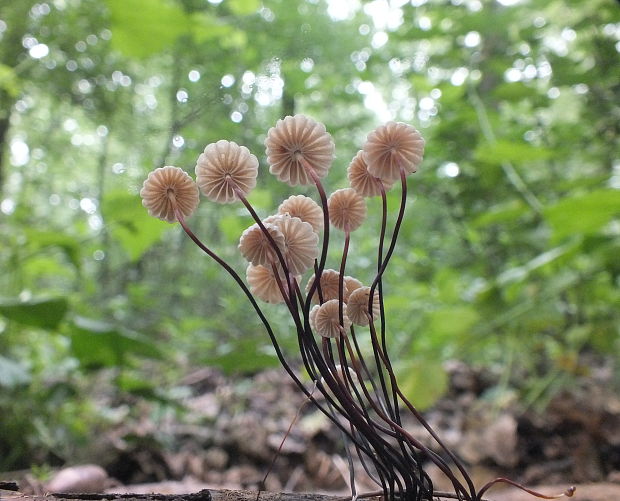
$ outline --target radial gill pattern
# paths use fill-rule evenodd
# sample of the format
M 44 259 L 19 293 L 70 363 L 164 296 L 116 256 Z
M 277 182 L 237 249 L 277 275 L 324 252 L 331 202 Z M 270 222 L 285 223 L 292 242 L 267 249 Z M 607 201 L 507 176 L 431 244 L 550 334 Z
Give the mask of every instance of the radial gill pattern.
M 394 184 L 371 175 L 368 171 L 368 167 L 364 159 L 363 151 L 360 150 L 353 159 L 347 169 L 347 176 L 351 187 L 363 197 L 368 197 L 379 196 L 381 193 L 381 184 L 383 184 L 384 190 L 388 191 Z
M 277 262 L 277 254 L 272 244 L 258 224 L 254 224 L 245 230 L 241 236 L 238 247 L 245 259 L 255 265 L 261 265 L 269 267 L 272 262 Z M 270 224 L 264 224 L 265 228 L 272 238 L 281 252 L 284 252 L 284 246 L 285 240 L 283 234 L 276 225 Z
M 212 201 L 220 203 L 230 203 L 239 199 L 236 190 L 246 196 L 255 187 L 258 170 L 258 160 L 247 148 L 231 141 L 220 140 L 206 146 L 203 153 L 199 157 L 195 168 L 197 184 L 204 195 Z
M 368 172 L 375 177 L 380 178 L 389 183 L 396 181 L 400 176 L 400 167 L 404 169 L 407 174 L 415 172 L 423 157 L 425 142 L 419 132 L 412 126 L 404 123 L 391 121 L 377 128 L 368 135 L 367 140 L 363 147 L 363 156 L 368 168 Z
M 364 198 L 351 188 L 346 188 L 334 191 L 327 201 L 330 221 L 333 226 L 343 231 L 353 231 L 359 227 L 365 219 L 367 210 Z
M 336 298 L 319 305 L 315 305 L 310 313 L 310 319 L 311 326 L 316 333 L 322 337 L 333 338 L 339 337 L 342 333 L 346 333 L 350 327 L 351 323 L 347 315 L 347 305 L 343 303 L 343 320 L 344 326 L 340 327 L 339 314 L 339 302 Z
M 176 222 L 175 207 L 179 210 L 184 217 L 190 216 L 196 208 L 199 202 L 199 193 L 195 182 L 187 173 L 178 167 L 170 166 L 164 166 L 156 169 L 150 173 L 144 182 L 140 193 L 142 204 L 148 211 L 150 215 L 171 223 Z
M 357 325 L 364 326 L 368 325 L 369 321 L 367 316 L 370 293 L 370 287 L 360 287 L 353 291 L 350 296 L 347 305 L 347 314 L 352 323 Z M 372 310 L 372 317 L 377 318 L 380 313 L 379 295 L 375 292 L 373 295 Z
M 330 134 L 326 130 L 324 125 L 304 115 L 298 114 L 277 121 L 276 125 L 269 130 L 265 142 L 267 159 L 270 166 L 270 172 L 276 176 L 279 180 L 292 186 L 313 184 L 313 180 L 308 171 L 310 167 L 318 178 L 325 177 L 333 161 L 335 146 Z
M 313 230 L 311 225 L 303 221 L 297 217 L 292 217 L 285 215 L 269 216 L 264 222 L 276 225 L 282 233 L 284 237 L 284 256 L 290 272 L 294 275 L 301 275 L 312 266 L 319 253 L 318 242 L 318 236 Z
M 323 302 L 333 299 L 338 299 L 339 291 L 339 272 L 332 269 L 323 269 L 319 283 Z M 305 290 L 307 295 L 315 280 L 315 276 L 313 273 L 307 283 Z M 313 303 L 319 303 L 318 286 L 313 295 L 312 300 Z
M 310 224 L 315 232 L 318 233 L 323 229 L 324 222 L 322 209 L 314 200 L 309 197 L 302 195 L 293 195 L 282 202 L 278 208 L 278 214 L 283 215 L 287 215 L 300 218 L 301 220 Z
M 259 265 L 250 264 L 246 271 L 246 278 L 252 294 L 264 301 L 270 303 L 280 303 L 285 302 L 272 268 Z M 286 280 L 281 275 L 280 280 L 286 290 Z

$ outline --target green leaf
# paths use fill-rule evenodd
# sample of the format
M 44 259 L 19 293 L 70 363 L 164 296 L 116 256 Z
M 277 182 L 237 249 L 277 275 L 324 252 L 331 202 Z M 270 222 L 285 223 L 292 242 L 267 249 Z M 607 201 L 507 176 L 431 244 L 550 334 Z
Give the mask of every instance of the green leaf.
M 28 244 L 36 250 L 51 247 L 58 247 L 63 251 L 67 258 L 76 268 L 80 268 L 81 263 L 80 258 L 80 251 L 81 245 L 78 240 L 70 236 L 60 232 L 48 231 L 42 231 L 31 229 L 26 229 L 25 234 L 27 238 Z
M 30 375 L 26 367 L 17 362 L 0 355 L 0 387 L 11 388 L 21 385 L 28 384 L 30 381 Z
M 240 237 L 243 232 L 251 223 L 250 218 L 234 215 L 228 215 L 220 218 L 218 225 L 221 232 L 229 243 L 238 242 Z
M 256 209 L 261 209 L 272 210 L 273 206 L 273 199 L 271 191 L 267 190 L 268 189 L 255 188 L 248 197 L 248 200 L 252 206 Z
M 479 144 L 475 151 L 475 158 L 479 161 L 494 164 L 500 164 L 503 162 L 509 162 L 517 164 L 527 163 L 542 160 L 546 160 L 552 156 L 552 152 L 546 148 L 536 147 L 526 143 L 506 141 L 501 140 L 494 143 L 483 143 Z
M 193 39 L 197 43 L 201 43 L 215 39 L 222 39 L 231 33 L 234 29 L 233 27 L 212 16 L 207 13 L 201 12 L 191 13 L 191 31 Z
M 605 225 L 620 214 L 620 190 L 608 189 L 600 189 L 584 194 L 575 195 L 564 199 L 544 210 L 544 214 L 553 231 L 553 237 L 556 241 L 569 236 L 577 234 L 587 235 L 596 233 Z
M 102 209 L 105 220 L 113 237 L 118 240 L 121 246 L 127 253 L 132 261 L 136 261 L 155 243 L 159 241 L 164 231 L 172 227 L 170 224 L 150 216 L 147 211 L 141 204 L 140 198 L 122 191 L 108 194 L 103 201 Z
M 211 356 L 206 357 L 205 364 L 215 366 L 228 374 L 252 373 L 267 368 L 277 366 L 279 362 L 275 353 L 266 351 L 263 347 L 260 347 L 256 340 L 250 337 L 245 339 L 240 339 L 227 343 L 218 345 L 218 353 Z
M 0 64 L 0 90 L 4 90 L 10 97 L 15 98 L 19 95 L 20 89 L 20 83 L 16 73 L 14 69 L 4 64 Z
M 397 379 L 401 390 L 409 401 L 419 410 L 425 410 L 431 406 L 444 394 L 448 387 L 448 376 L 440 363 L 433 360 L 420 359 L 412 363 L 402 362 L 397 365 L 396 370 Z
M 63 319 L 68 308 L 68 302 L 66 298 L 38 298 L 27 301 L 23 301 L 11 299 L 0 300 L 0 313 L 10 320 L 18 322 L 25 325 L 51 330 L 55 330 Z
M 129 57 L 144 58 L 162 51 L 171 45 L 182 35 L 189 32 L 191 25 L 190 18 L 180 5 L 175 2 L 167 0 L 106 0 L 110 12 L 112 33 L 112 46 Z
M 476 310 L 468 306 L 449 306 L 430 312 L 427 317 L 429 330 L 429 336 L 444 340 L 449 337 L 457 337 L 463 335 L 470 333 L 469 332 L 479 319 L 479 315 Z
M 233 14 L 241 16 L 251 14 L 255 12 L 260 6 L 260 0 L 227 0 L 226 4 L 230 9 Z
M 494 224 L 500 224 L 513 221 L 528 211 L 528 207 L 520 200 L 514 199 L 507 202 L 493 206 L 472 221 L 472 225 L 476 228 L 482 227 Z
M 84 367 L 94 369 L 105 367 L 116 367 L 125 365 L 127 356 L 131 355 L 157 359 L 163 359 L 163 354 L 153 340 L 141 334 L 100 321 L 80 317 L 76 317 L 69 328 L 71 343 L 71 349 L 76 357 Z

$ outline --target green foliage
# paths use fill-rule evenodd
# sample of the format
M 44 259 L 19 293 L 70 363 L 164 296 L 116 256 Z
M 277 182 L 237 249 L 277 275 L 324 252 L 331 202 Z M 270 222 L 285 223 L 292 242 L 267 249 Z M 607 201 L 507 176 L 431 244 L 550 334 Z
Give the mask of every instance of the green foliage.
M 174 44 L 179 37 L 186 33 L 190 27 L 191 20 L 178 3 L 168 0 L 105 0 L 110 12 L 110 19 L 113 32 L 113 47 L 130 57 L 142 58 L 156 54 Z
M 126 253 L 131 261 L 136 261 L 156 242 L 160 240 L 163 233 L 170 225 L 157 219 L 150 217 L 141 204 L 139 198 L 122 191 L 117 191 L 106 195 L 102 202 L 102 212 L 112 236 Z
M 29 326 L 52 330 L 57 328 L 60 323 L 63 319 L 68 308 L 68 301 L 64 298 L 39 298 L 27 301 L 13 300 L 4 300 L 0 301 L 0 313 L 8 319 Z
M 422 411 L 430 407 L 444 394 L 448 387 L 448 377 L 440 362 L 436 360 L 426 359 L 419 359 L 411 361 L 402 361 L 396 369 L 396 376 L 403 394 L 414 404 L 416 408 Z
M 583 194 L 578 194 L 563 198 L 555 204 L 548 206 L 545 210 L 545 216 L 553 231 L 553 238 L 558 241 L 567 237 L 577 235 L 588 235 L 600 233 L 602 228 L 620 215 L 620 191 L 616 189 L 599 189 Z
M 121 327 L 116 327 L 109 324 L 80 317 L 76 317 L 68 327 L 72 353 L 85 369 L 97 369 L 105 367 L 121 367 L 125 365 L 129 356 L 138 356 L 161 359 L 163 355 L 159 347 L 152 342 L 149 338 Z

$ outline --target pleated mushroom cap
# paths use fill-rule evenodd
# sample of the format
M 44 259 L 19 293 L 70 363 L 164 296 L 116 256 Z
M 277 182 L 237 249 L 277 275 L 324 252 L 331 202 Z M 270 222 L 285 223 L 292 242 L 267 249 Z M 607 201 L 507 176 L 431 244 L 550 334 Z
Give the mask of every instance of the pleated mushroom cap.
M 285 215 L 269 216 L 265 221 L 276 225 L 282 233 L 284 237 L 284 255 L 290 272 L 294 275 L 301 275 L 312 266 L 319 253 L 318 242 L 318 236 L 313 230 L 311 225 L 297 217 L 293 217 Z
M 357 325 L 364 326 L 368 325 L 369 321 L 367 316 L 370 293 L 370 287 L 361 287 L 354 290 L 349 297 L 349 300 L 347 304 L 347 314 L 352 323 Z M 377 318 L 380 312 L 379 296 L 376 291 L 373 295 L 372 310 L 372 317 Z
M 332 193 L 327 201 L 330 221 L 333 226 L 343 231 L 353 231 L 359 227 L 363 222 L 367 212 L 365 199 L 352 188 L 338 189 Z
M 330 338 L 335 338 L 339 337 L 343 330 L 345 334 L 350 327 L 351 323 L 347 315 L 347 305 L 343 303 L 343 316 L 344 326 L 340 327 L 339 316 L 339 302 L 336 298 L 319 305 L 315 305 L 312 310 L 309 319 L 312 327 L 319 336 Z
M 212 201 L 220 203 L 231 203 L 239 200 L 234 188 L 238 188 L 245 197 L 255 187 L 258 170 L 258 160 L 247 148 L 231 141 L 220 140 L 206 146 L 203 153 L 199 156 L 196 166 L 196 181 L 203 194 Z
M 285 302 L 276 278 L 271 267 L 267 267 L 260 265 L 249 264 L 246 273 L 246 278 L 251 291 L 253 295 L 266 302 L 275 304 Z M 281 276 L 281 281 L 285 289 L 287 286 L 285 278 Z
M 267 159 L 270 166 L 270 172 L 276 176 L 279 180 L 292 186 L 313 184 L 313 180 L 308 173 L 304 162 L 312 168 L 318 178 L 325 177 L 333 161 L 335 147 L 331 136 L 326 130 L 324 125 L 302 114 L 298 114 L 278 120 L 275 126 L 269 129 L 265 142 Z
M 278 214 L 283 215 L 288 215 L 292 217 L 297 217 L 311 225 L 315 233 L 319 233 L 323 228 L 324 222 L 322 209 L 314 200 L 309 197 L 302 195 L 293 195 L 282 202 L 278 208 Z
M 372 175 L 368 172 L 368 168 L 364 158 L 363 152 L 361 149 L 353 159 L 347 169 L 347 176 L 351 187 L 363 197 L 370 197 L 382 195 L 380 187 L 382 183 L 386 192 L 393 187 L 393 183 L 383 180 Z
M 332 269 L 324 269 L 321 275 L 320 283 L 322 298 L 324 302 L 333 299 L 338 299 L 339 291 L 339 272 Z M 314 273 L 308 280 L 305 290 L 306 294 L 308 293 L 315 279 Z M 319 299 L 318 291 L 316 288 L 312 298 L 312 303 L 318 303 Z
M 199 193 L 195 182 L 185 171 L 180 168 L 172 166 L 164 166 L 156 169 L 150 173 L 144 182 L 140 193 L 142 204 L 148 211 L 149 215 L 171 223 L 178 221 L 174 209 L 175 203 L 183 217 L 189 217 L 197 207 L 199 202 Z
M 262 265 L 268 267 L 274 262 L 278 261 L 276 253 L 271 243 L 257 223 L 245 230 L 241 236 L 238 247 L 245 259 L 255 265 Z M 284 236 L 277 226 L 272 224 L 264 224 L 265 228 L 271 236 L 282 253 L 284 252 Z
M 355 278 L 350 276 L 345 276 L 344 278 L 345 298 L 345 302 L 347 302 L 349 298 L 351 293 L 355 290 L 363 286 L 361 282 Z
M 368 171 L 372 176 L 377 177 L 389 183 L 393 182 L 400 178 L 400 167 L 402 166 L 407 174 L 415 172 L 423 157 L 425 141 L 420 134 L 413 126 L 400 122 L 391 121 L 378 127 L 368 135 L 367 140 L 363 147 L 363 157 L 368 167 Z

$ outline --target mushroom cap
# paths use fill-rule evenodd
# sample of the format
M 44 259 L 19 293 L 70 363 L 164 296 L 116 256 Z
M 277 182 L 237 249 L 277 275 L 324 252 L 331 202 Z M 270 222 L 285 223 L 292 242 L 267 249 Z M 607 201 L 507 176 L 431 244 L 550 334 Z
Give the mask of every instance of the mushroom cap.
M 347 176 L 351 187 L 357 191 L 362 197 L 370 197 L 382 195 L 380 187 L 382 183 L 386 192 L 393 187 L 393 183 L 376 177 L 370 174 L 366 163 L 364 159 L 363 151 L 361 149 L 352 160 L 347 169 Z
M 221 140 L 206 146 L 203 153 L 199 156 L 195 169 L 197 184 L 204 195 L 211 200 L 220 203 L 231 203 L 238 200 L 234 187 L 238 188 L 245 197 L 255 187 L 258 170 L 258 159 L 245 147 L 231 141 Z
M 347 315 L 347 305 L 343 303 L 343 316 L 344 326 L 340 327 L 339 316 L 339 302 L 336 298 L 319 305 L 315 305 L 310 313 L 309 319 L 311 326 L 320 336 L 330 338 L 335 338 L 339 337 L 344 328 L 345 333 L 350 328 L 351 324 L 350 320 Z
M 339 291 L 339 277 L 340 275 L 338 271 L 331 269 L 324 269 L 321 275 L 320 280 L 321 294 L 324 302 L 333 299 L 338 299 Z M 308 293 L 315 279 L 315 275 L 313 273 L 307 283 L 305 290 L 306 294 Z M 316 288 L 312 298 L 312 303 L 318 303 L 319 298 L 317 289 Z
M 333 299 L 338 299 L 339 295 L 339 280 L 340 274 L 338 271 L 331 269 L 324 269 L 321 275 L 320 284 L 322 297 L 324 302 Z M 361 282 L 354 278 L 349 276 L 344 276 L 343 293 L 343 299 L 345 303 L 347 302 L 351 292 L 362 286 Z M 308 281 L 305 290 L 306 294 L 308 293 L 314 281 L 315 275 L 313 274 Z M 316 288 L 312 298 L 313 303 L 318 303 L 318 292 Z
M 323 212 L 320 206 L 311 198 L 303 195 L 292 195 L 281 203 L 278 209 L 278 214 L 282 215 L 286 214 L 292 217 L 297 217 L 311 225 L 315 233 L 319 233 L 323 228 L 324 223 Z
M 261 265 L 269 267 L 272 262 L 277 262 L 277 255 L 271 243 L 258 224 L 254 224 L 245 230 L 241 235 L 238 247 L 243 256 L 250 262 L 255 265 Z M 271 236 L 280 250 L 284 252 L 284 236 L 277 226 L 273 224 L 264 224 L 265 228 Z
M 276 225 L 284 236 L 284 255 L 290 273 L 294 275 L 301 275 L 312 266 L 319 253 L 318 242 L 318 236 L 313 230 L 311 225 L 297 217 L 293 217 L 286 215 L 276 215 L 267 217 L 264 221 Z
M 423 157 L 425 141 L 420 134 L 413 126 L 400 122 L 391 121 L 378 127 L 367 136 L 367 140 L 363 147 L 363 156 L 368 168 L 368 172 L 375 177 L 382 179 L 388 183 L 393 182 L 400 178 L 400 167 L 402 166 L 407 174 L 415 172 Z
M 352 323 L 362 326 L 366 326 L 370 323 L 366 314 L 368 311 L 368 305 L 370 294 L 370 287 L 363 286 L 356 289 L 350 294 L 348 303 L 347 314 Z M 377 318 L 380 313 L 379 294 L 375 291 L 373 295 L 372 310 L 372 317 Z
M 279 180 L 285 182 L 291 186 L 313 184 L 313 180 L 306 170 L 303 160 L 312 168 L 319 179 L 325 177 L 333 161 L 335 146 L 331 136 L 326 130 L 324 125 L 302 114 L 296 114 L 277 121 L 275 126 L 269 129 L 265 143 L 267 159 L 270 166 L 270 173 L 274 174 Z
M 259 265 L 249 264 L 246 271 L 246 278 L 252 293 L 260 299 L 266 302 L 275 304 L 285 302 L 272 268 Z M 285 278 L 282 275 L 280 278 L 285 290 L 287 286 Z
M 363 286 L 361 282 L 355 278 L 350 276 L 344 276 L 345 298 L 345 302 L 347 302 L 349 298 L 351 293 L 355 290 Z
M 143 206 L 148 210 L 149 215 L 171 223 L 177 222 L 177 218 L 174 211 L 175 205 L 184 217 L 190 216 L 198 206 L 199 200 L 199 193 L 195 182 L 185 171 L 180 168 L 172 166 L 164 166 L 150 172 L 140 191 Z
M 359 227 L 363 222 L 367 212 L 365 199 L 352 188 L 338 189 L 332 193 L 327 201 L 330 221 L 333 226 L 343 231 L 353 231 Z

